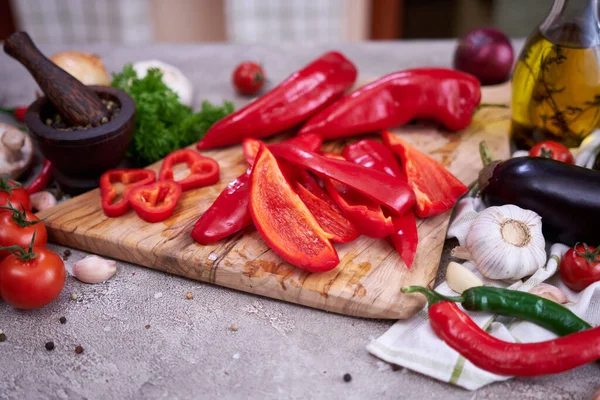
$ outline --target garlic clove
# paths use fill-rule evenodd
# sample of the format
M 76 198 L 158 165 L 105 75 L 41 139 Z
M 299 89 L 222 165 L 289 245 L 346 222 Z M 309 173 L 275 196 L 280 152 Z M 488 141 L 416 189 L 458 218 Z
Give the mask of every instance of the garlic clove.
M 46 191 L 42 191 L 40 192 L 34 193 L 30 195 L 31 204 L 33 209 L 38 211 L 42 211 L 53 207 L 57 204 L 57 200 L 50 192 Z
M 544 283 L 540 283 L 539 285 L 531 289 L 529 293 L 539 296 L 560 304 L 564 304 L 569 302 L 569 300 L 564 292 L 563 292 L 558 288 L 552 285 Z
M 115 274 L 116 270 L 116 262 L 112 260 L 107 260 L 95 255 L 90 255 L 79 261 L 73 266 L 72 272 L 76 279 L 86 283 L 91 283 L 91 284 L 103 282 L 107 280 Z
M 447 267 L 446 276 L 446 280 L 449 287 L 454 291 L 461 294 L 466 290 L 471 288 L 484 285 L 481 279 L 471 271 L 456 262 L 450 262 Z

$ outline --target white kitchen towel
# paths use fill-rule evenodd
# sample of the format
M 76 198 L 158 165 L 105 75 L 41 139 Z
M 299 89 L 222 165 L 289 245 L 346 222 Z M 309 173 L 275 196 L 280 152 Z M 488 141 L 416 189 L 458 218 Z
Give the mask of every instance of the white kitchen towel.
M 476 367 L 436 336 L 430 326 L 426 307 L 410 319 L 399 321 L 381 336 L 367 345 L 367 350 L 374 355 L 388 362 L 396 364 L 449 383 L 471 390 L 475 390 L 490 383 L 510 379 L 511 377 L 492 374 Z M 485 285 L 507 287 L 517 290 L 527 291 L 545 281 L 556 286 L 564 292 L 570 301 L 565 306 L 592 325 L 600 325 L 600 281 L 578 293 L 572 291 L 564 285 L 557 273 L 560 259 L 569 248 L 565 245 L 555 244 L 550 247 L 547 264 L 524 282 L 507 282 L 488 280 L 481 275 L 472 262 L 462 264 L 481 277 Z M 468 312 L 478 325 L 499 339 L 511 342 L 536 342 L 548 340 L 557 336 L 533 323 L 503 317 L 499 318 L 489 313 Z M 465 239 L 472 222 L 485 207 L 479 198 L 466 198 L 459 201 L 455 215 L 448 231 L 448 237 L 456 237 L 462 247 L 465 243 Z M 576 161 L 578 165 L 589 166 L 600 140 L 600 134 L 597 130 L 577 153 Z M 436 288 L 441 294 L 456 295 L 445 282 Z M 516 156 L 524 155 L 519 152 Z

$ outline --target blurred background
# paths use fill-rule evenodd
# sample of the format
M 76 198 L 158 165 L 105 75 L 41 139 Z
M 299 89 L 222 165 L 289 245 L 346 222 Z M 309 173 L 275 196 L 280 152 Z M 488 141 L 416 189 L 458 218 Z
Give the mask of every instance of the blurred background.
M 296 42 L 325 44 L 345 41 L 447 38 L 460 36 L 475 28 L 492 25 L 502 30 L 511 37 L 525 37 L 541 21 L 552 5 L 553 0 L 0 0 L 0 41 L 16 30 L 27 30 L 37 44 L 66 44 L 107 43 L 134 44 L 156 42 L 202 42 L 277 43 Z

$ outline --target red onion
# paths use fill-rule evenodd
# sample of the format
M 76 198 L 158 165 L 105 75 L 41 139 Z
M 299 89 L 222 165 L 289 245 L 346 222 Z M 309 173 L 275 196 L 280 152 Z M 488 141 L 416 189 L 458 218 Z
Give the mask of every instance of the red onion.
M 482 85 L 488 85 L 501 83 L 508 80 L 512 68 L 514 57 L 513 49 L 510 41 L 504 33 L 494 28 L 481 28 L 473 31 L 460 39 L 454 57 L 454 68 L 461 71 L 472 74 L 479 79 Z

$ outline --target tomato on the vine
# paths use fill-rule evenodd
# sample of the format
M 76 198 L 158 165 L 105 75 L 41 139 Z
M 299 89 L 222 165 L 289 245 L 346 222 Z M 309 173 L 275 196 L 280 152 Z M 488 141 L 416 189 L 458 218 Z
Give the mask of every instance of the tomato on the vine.
M 566 285 L 573 290 L 580 291 L 584 289 L 593 283 L 600 281 L 600 247 L 590 247 L 585 244 L 579 245 L 579 244 L 567 251 L 561 260 L 560 265 L 560 272 L 561 278 Z
M 7 206 L 9 202 L 18 207 L 22 209 L 27 211 L 31 211 L 31 203 L 29 195 L 21 184 L 13 180 L 8 179 L 6 176 L 0 176 L 0 206 Z
M 265 82 L 265 75 L 261 66 L 257 63 L 246 61 L 237 66 L 233 73 L 232 78 L 233 83 L 238 92 L 244 95 L 254 95 L 262 88 Z
M 545 141 L 537 144 L 531 149 L 529 155 L 529 156 L 550 158 L 559 161 L 567 163 L 574 164 L 575 162 L 574 158 L 572 154 L 567 147 L 557 142 L 551 141 Z
M 46 228 L 42 222 L 32 213 L 25 212 L 13 207 L 7 207 L 1 206 L 0 211 L 5 210 L 9 212 L 0 212 L 0 247 L 17 246 L 27 248 L 31 243 L 35 232 L 35 240 L 32 244 L 36 247 L 46 247 L 48 237 Z M 0 261 L 7 257 L 11 253 L 6 250 L 0 250 Z
M 11 307 L 22 309 L 30 309 L 41 308 L 56 299 L 64 286 L 66 275 L 64 263 L 59 255 L 46 248 L 31 248 L 27 251 L 21 248 L 0 262 L 0 295 Z

